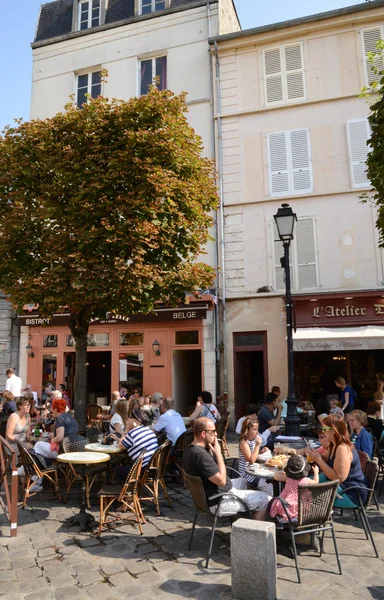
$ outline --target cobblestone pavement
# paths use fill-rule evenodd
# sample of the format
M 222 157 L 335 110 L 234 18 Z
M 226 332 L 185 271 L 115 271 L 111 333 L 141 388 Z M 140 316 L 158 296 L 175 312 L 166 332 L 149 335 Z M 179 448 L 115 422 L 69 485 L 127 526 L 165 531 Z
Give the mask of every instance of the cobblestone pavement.
M 53 600 L 100 599 L 105 600 L 140 599 L 175 600 L 187 598 L 195 600 L 228 600 L 232 599 L 231 588 L 229 539 L 230 531 L 228 526 L 221 527 L 216 537 L 209 570 L 203 569 L 203 559 L 208 547 L 209 529 L 202 519 L 195 532 L 194 550 L 187 552 L 187 546 L 193 513 L 193 504 L 187 491 L 180 485 L 171 484 L 170 489 L 172 508 L 163 502 L 160 517 L 155 516 L 154 505 L 143 502 L 147 523 L 144 527 L 144 535 L 140 536 L 136 525 L 125 524 L 102 534 L 100 542 L 92 532 L 80 533 L 77 527 L 69 527 L 64 523 L 65 519 L 78 511 L 80 488 L 74 486 L 67 505 L 60 504 L 50 492 L 41 492 L 29 500 L 29 508 L 19 511 L 18 538 L 9 538 L 9 527 L 5 524 L 4 515 L 0 516 L 0 596 L 11 600 Z M 311 551 L 301 552 L 299 562 L 302 572 L 302 585 L 297 584 L 293 561 L 287 553 L 278 555 L 278 600 L 288 600 L 295 598 L 318 600 L 339 599 L 384 599 L 384 579 L 383 558 L 375 559 L 370 543 L 366 541 L 361 526 L 352 518 L 335 516 L 336 532 L 343 570 L 343 576 L 337 575 L 337 565 L 330 537 L 326 537 L 325 552 L 321 560 Z M 384 526 L 382 513 L 373 508 L 369 511 L 371 524 L 381 557 L 384 557 Z M 97 519 L 97 500 L 94 496 L 92 512 Z M 255 600 L 259 596 L 255 580 Z M 232 455 L 236 454 L 236 447 L 231 447 Z

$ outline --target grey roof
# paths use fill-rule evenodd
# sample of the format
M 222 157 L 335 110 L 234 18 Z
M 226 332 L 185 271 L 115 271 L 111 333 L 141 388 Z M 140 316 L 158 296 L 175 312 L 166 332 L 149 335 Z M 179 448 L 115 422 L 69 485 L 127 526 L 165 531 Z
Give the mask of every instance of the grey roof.
M 346 15 L 374 9 L 375 8 L 384 7 L 384 0 L 371 0 L 363 3 L 329 11 L 315 14 L 299 18 L 281 22 L 266 25 L 255 28 L 249 29 L 213 37 L 209 41 L 210 45 L 216 41 L 220 42 L 224 41 L 248 36 L 261 34 L 267 32 L 296 26 Z
M 32 47 L 44 45 L 47 43 L 53 43 L 66 37 L 71 34 L 76 36 L 89 34 L 99 29 L 104 29 L 128 23 L 137 20 L 144 20 L 160 16 L 165 13 L 172 13 L 207 4 L 207 1 L 211 3 L 219 1 L 218 0 L 172 0 L 170 9 L 146 15 L 134 17 L 134 0 L 109 0 L 105 23 L 98 28 L 94 28 L 79 32 L 72 33 L 73 0 L 56 0 L 42 5 L 35 39 Z

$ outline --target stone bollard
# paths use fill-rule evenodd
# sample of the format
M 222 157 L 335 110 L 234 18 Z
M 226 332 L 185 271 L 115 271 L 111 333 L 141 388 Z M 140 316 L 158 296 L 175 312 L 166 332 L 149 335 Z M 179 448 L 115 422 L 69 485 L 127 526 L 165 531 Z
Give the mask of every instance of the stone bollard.
M 250 519 L 239 519 L 233 524 L 231 534 L 231 561 L 232 583 L 232 596 L 237 600 L 275 600 L 276 596 L 276 540 L 274 523 L 263 522 Z

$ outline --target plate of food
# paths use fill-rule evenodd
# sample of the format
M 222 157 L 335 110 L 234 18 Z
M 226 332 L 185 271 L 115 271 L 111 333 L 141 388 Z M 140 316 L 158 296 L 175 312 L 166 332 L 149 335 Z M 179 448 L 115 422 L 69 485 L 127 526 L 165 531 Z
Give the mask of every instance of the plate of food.
M 283 470 L 286 466 L 290 455 L 280 454 L 276 456 L 275 456 L 268 460 L 265 464 L 266 467 L 271 467 L 275 468 L 279 470 Z
M 247 470 L 251 472 L 251 473 L 260 477 L 273 477 L 276 471 L 276 469 L 272 469 L 272 468 L 268 469 L 265 465 L 262 465 L 255 463 L 254 464 L 249 466 Z

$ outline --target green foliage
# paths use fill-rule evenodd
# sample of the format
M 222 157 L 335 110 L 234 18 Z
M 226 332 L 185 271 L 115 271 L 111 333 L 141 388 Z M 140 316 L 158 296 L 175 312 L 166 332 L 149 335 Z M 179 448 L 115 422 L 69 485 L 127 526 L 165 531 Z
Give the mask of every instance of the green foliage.
M 18 307 L 28 303 L 38 303 L 42 312 L 51 314 L 66 305 L 73 316 L 86 309 L 88 317 L 103 317 L 107 311 L 129 314 L 151 311 L 159 300 L 175 302 L 182 297 L 184 291 L 209 286 L 213 278 L 213 269 L 196 260 L 208 238 L 208 229 L 212 223 L 210 213 L 217 205 L 213 164 L 201 156 L 202 142 L 187 122 L 185 96 L 174 96 L 170 91 L 158 92 L 154 86 L 147 96 L 124 101 L 101 98 L 90 101 L 80 110 L 72 104 L 51 119 L 30 121 L 6 128 L 0 141 L 0 286 Z

